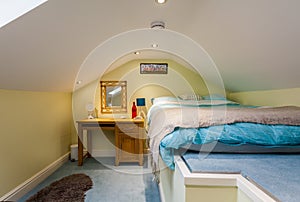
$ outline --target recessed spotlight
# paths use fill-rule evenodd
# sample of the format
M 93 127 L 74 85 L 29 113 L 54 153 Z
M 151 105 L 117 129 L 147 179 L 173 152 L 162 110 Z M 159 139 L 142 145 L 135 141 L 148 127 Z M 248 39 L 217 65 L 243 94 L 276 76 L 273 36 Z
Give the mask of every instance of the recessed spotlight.
M 134 52 L 134 54 L 139 55 L 140 53 L 141 52 L 138 51 Z
M 161 4 L 166 3 L 166 0 L 155 0 L 155 2 Z
M 80 80 L 79 80 L 75 83 L 78 85 L 79 85 L 83 82 Z
M 157 48 L 158 46 L 158 44 L 155 44 L 155 43 L 151 45 L 153 48 Z

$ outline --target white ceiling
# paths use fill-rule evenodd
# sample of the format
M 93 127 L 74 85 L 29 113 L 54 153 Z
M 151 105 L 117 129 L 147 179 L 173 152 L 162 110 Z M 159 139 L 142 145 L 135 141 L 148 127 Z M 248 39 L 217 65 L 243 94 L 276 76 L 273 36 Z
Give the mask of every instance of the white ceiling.
M 68 92 L 72 91 L 79 70 L 86 57 L 97 47 L 109 39 L 121 33 L 150 27 L 150 23 L 155 20 L 161 20 L 165 22 L 166 28 L 182 34 L 189 37 L 206 50 L 218 67 L 226 88 L 231 91 L 243 91 L 277 89 L 300 87 L 300 21 L 300 0 L 174 0 L 169 0 L 165 5 L 157 5 L 154 0 L 112 0 L 108 1 L 100 0 L 50 0 L 0 29 L 0 89 L 10 89 L 40 91 L 59 91 Z M 121 60 L 115 62 L 116 65 L 136 58 L 132 53 L 125 56 L 120 55 Z M 171 54 L 164 54 L 164 58 L 171 56 L 174 60 L 183 61 Z M 146 57 L 160 57 L 152 53 Z M 112 47 L 109 51 L 114 51 L 119 47 Z M 182 43 L 183 50 L 186 47 Z

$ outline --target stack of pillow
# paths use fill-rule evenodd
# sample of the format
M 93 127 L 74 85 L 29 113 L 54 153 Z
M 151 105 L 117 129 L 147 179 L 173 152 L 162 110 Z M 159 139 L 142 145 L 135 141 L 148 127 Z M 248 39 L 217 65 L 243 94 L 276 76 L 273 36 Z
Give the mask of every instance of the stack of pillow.
M 192 101 L 211 100 L 228 101 L 229 101 L 225 96 L 218 94 L 213 94 L 202 96 L 198 94 L 183 94 L 176 97 L 170 96 L 165 96 L 153 98 L 151 100 L 152 104 L 154 104 L 160 102 L 167 102 L 165 101 L 172 102 L 188 101 Z

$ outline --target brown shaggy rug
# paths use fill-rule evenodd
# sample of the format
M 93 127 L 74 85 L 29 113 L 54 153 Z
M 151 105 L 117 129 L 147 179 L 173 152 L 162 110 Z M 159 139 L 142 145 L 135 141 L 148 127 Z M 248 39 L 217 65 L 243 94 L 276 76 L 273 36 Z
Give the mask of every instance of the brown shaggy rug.
M 93 184 L 93 183 L 90 177 L 84 174 L 74 174 L 69 176 L 68 176 L 61 179 L 52 183 L 48 186 L 44 188 L 28 199 L 27 202 L 38 202 L 47 201 L 64 202 L 68 201 L 77 202 L 84 202 L 85 194 L 86 191 L 92 188 Z

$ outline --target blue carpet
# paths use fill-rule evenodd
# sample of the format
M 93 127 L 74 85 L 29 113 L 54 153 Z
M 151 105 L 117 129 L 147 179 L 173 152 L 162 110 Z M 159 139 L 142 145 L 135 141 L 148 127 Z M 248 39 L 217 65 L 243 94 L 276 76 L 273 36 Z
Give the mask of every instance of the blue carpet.
M 300 154 L 220 154 L 216 153 L 206 154 L 200 154 L 197 152 L 188 152 L 182 156 L 192 173 L 193 172 L 217 172 L 240 173 L 244 176 L 251 179 L 282 202 L 300 202 Z
M 47 186 L 53 182 L 62 178 L 63 177 L 76 173 L 83 173 L 89 176 L 93 182 L 93 188 L 86 192 L 86 196 L 85 201 L 89 201 L 94 202 L 94 201 L 125 202 L 139 201 L 140 202 L 160 202 L 160 196 L 157 184 L 152 180 L 153 176 L 151 172 L 148 172 L 147 168 L 130 164 L 125 164 L 118 166 L 116 171 L 113 165 L 115 159 L 111 158 L 101 158 L 100 163 L 93 158 L 89 158 L 84 161 L 84 165 L 79 167 L 76 162 L 72 162 L 68 161 L 44 181 L 20 199 L 19 202 L 25 201 L 31 196 L 38 192 L 41 189 Z M 101 162 L 105 162 L 106 166 L 102 166 Z M 130 172 L 131 169 L 134 172 Z

